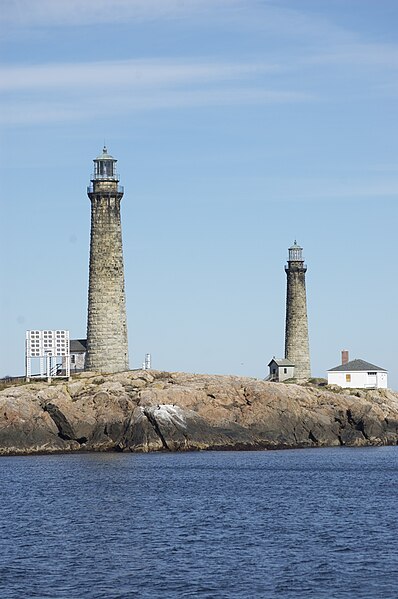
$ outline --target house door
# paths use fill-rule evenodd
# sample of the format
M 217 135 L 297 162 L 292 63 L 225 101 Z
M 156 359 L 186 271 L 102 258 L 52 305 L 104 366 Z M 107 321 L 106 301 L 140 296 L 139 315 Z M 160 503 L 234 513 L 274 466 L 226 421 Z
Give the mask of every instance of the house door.
M 368 375 L 367 386 L 372 387 L 377 387 L 377 373 L 375 372 L 368 372 Z

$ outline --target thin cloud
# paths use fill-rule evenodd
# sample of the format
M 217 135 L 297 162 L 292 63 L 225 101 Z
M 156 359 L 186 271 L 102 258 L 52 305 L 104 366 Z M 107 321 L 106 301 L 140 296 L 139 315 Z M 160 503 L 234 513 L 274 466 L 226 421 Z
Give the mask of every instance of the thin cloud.
M 83 89 L 91 89 L 95 86 L 103 88 L 105 80 L 107 86 L 130 87 L 144 87 L 161 85 L 198 83 L 224 81 L 253 76 L 268 72 L 276 72 L 279 66 L 270 64 L 231 63 L 175 62 L 148 60 L 125 60 L 116 61 L 70 64 L 60 64 L 0 67 L 0 88 L 4 91 L 52 89 L 70 88 Z
M 221 8 L 230 8 L 241 4 L 241 0 L 91 0 L 3 0 L 0 22 L 14 25 L 27 26 L 44 26 L 48 25 L 75 26 L 96 23 L 104 23 L 132 21 L 144 21 L 150 19 L 166 19 L 190 16 L 194 14 L 204 14 Z
M 333 180 L 328 180 L 316 179 L 307 181 L 299 179 L 300 180 L 292 180 L 288 186 L 282 185 L 279 194 L 272 199 L 279 201 L 298 202 L 314 202 L 318 203 L 323 201 L 332 202 L 360 201 L 379 200 L 383 199 L 388 200 L 396 200 L 398 197 L 398 182 L 395 178 L 387 182 L 385 179 L 378 181 L 353 181 L 350 183 L 337 183 Z
M 277 65 L 261 64 L 194 61 L 140 60 L 127 60 L 105 62 L 4 67 L 0 69 L 0 86 L 4 99 L 0 114 L 0 122 L 6 125 L 15 125 L 64 122 L 105 117 L 110 114 L 121 114 L 126 115 L 135 111 L 212 106 L 234 106 L 267 103 L 279 103 L 306 102 L 315 100 L 311 95 L 292 89 L 271 89 L 269 74 L 280 70 Z
M 0 123 L 10 126 L 17 125 L 32 125 L 48 123 L 61 123 L 106 117 L 110 114 L 126 115 L 139 111 L 144 111 L 189 108 L 199 109 L 208 107 L 258 105 L 263 104 L 281 104 L 310 102 L 316 100 L 313 96 L 299 92 L 282 90 L 267 90 L 248 87 L 246 89 L 231 87 L 223 88 L 210 88 L 190 90 L 157 90 L 150 93 L 146 92 L 137 93 L 113 94 L 96 96 L 94 103 L 92 96 L 75 97 L 66 102 L 60 97 L 50 102 L 29 99 L 5 103 L 0 112 Z
M 312 56 L 307 62 L 318 65 L 328 64 L 370 67 L 383 67 L 389 69 L 394 69 L 398 68 L 398 46 L 394 44 L 370 43 L 355 43 L 331 47 L 326 51 L 321 52 L 315 56 Z
M 384 173 L 389 172 L 398 173 L 398 164 L 394 162 L 392 163 L 376 164 L 372 164 L 368 166 L 368 170 L 374 172 L 380 172 Z M 398 197 L 398 192 L 397 194 L 397 199 Z

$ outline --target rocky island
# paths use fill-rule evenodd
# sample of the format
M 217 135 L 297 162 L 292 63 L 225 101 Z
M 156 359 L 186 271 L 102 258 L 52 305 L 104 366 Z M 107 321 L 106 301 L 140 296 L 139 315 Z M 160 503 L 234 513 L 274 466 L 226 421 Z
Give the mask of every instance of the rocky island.
M 82 451 L 129 451 L 133 452 L 244 449 L 273 449 L 336 446 L 394 445 L 398 443 L 398 394 L 389 390 L 351 390 L 321 386 L 315 383 L 297 384 L 273 383 L 252 378 L 138 370 L 106 375 L 84 372 L 69 381 L 36 382 L 7 386 L 0 393 L 0 455 Z

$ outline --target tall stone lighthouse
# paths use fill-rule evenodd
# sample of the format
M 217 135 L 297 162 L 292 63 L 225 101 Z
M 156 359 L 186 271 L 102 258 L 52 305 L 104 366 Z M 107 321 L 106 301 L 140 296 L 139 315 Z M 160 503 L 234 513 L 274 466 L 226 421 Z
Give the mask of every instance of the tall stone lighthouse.
M 110 155 L 104 146 L 102 154 L 94 160 L 94 172 L 87 192 L 91 202 L 91 229 L 88 307 L 86 370 L 102 372 L 118 372 L 129 370 L 126 312 L 120 204 L 124 192 L 119 183 L 119 177 L 116 171 L 116 160 Z
M 309 378 L 311 376 L 310 363 L 307 311 L 306 298 L 305 274 L 307 269 L 302 254 L 303 249 L 295 241 L 293 246 L 289 247 L 289 254 L 288 263 L 285 267 L 287 278 L 286 315 L 285 346 L 285 358 L 294 363 L 295 367 L 294 374 L 294 378 L 299 379 Z

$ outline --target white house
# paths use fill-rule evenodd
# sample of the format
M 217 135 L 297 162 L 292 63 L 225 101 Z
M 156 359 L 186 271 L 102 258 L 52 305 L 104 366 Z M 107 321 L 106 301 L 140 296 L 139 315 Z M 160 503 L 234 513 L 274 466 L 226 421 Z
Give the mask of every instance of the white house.
M 295 365 L 290 360 L 286 359 L 279 359 L 273 358 L 268 365 L 269 367 L 269 374 L 266 380 L 271 381 L 281 382 L 285 380 L 290 379 L 294 377 L 294 373 Z
M 383 369 L 361 359 L 355 359 L 328 370 L 328 384 L 335 385 L 345 388 L 361 388 L 366 389 L 387 388 L 387 370 Z

